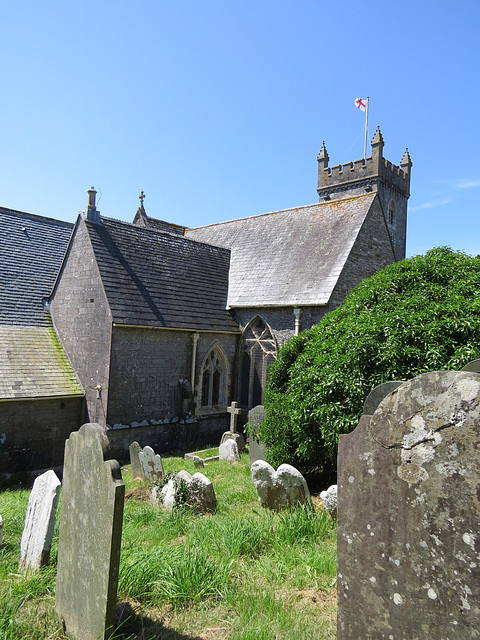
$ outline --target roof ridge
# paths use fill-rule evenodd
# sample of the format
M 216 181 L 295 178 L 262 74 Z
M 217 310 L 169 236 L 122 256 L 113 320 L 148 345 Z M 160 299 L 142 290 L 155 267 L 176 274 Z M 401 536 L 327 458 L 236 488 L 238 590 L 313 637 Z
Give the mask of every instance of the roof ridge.
M 196 227 L 187 227 L 185 231 L 195 231 L 199 229 L 216 226 L 224 224 L 268 216 L 281 213 L 321 206 L 328 206 L 339 201 L 345 201 L 368 197 L 372 197 L 376 195 L 376 191 L 371 193 L 359 194 L 343 198 L 338 198 L 327 201 L 316 202 L 308 205 L 302 205 L 274 211 L 257 214 L 250 216 L 246 216 L 229 220 L 216 222 Z
M 25 216 L 43 221 L 49 222 L 53 222 L 68 226 L 73 228 L 74 223 L 61 220 L 53 218 L 47 216 L 43 216 L 39 215 L 12 209 L 0 206 L 0 212 L 11 213 L 16 214 L 21 216 Z

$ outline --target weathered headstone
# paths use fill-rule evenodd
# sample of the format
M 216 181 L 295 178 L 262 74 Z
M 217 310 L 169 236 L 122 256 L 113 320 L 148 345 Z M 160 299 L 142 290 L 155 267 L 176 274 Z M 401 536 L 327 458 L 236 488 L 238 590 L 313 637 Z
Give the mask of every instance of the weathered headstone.
M 376 386 L 369 393 L 364 403 L 363 410 L 363 414 L 369 415 L 373 415 L 373 414 L 382 400 L 389 394 L 405 382 L 396 380 L 394 381 L 389 381 Z
M 466 372 L 440 371 L 423 374 L 404 384 L 383 400 L 372 417 L 363 415 L 356 429 L 350 434 L 340 436 L 338 459 L 338 640 L 358 638 L 471 640 L 480 637 L 480 491 L 480 374 Z
M 130 459 L 131 465 L 131 470 L 132 478 L 143 478 L 143 473 L 142 468 L 140 463 L 140 459 L 139 455 L 142 450 L 138 442 L 134 441 L 129 448 Z
M 146 445 L 139 453 L 140 466 L 141 466 L 143 478 L 148 481 L 155 482 L 163 479 L 164 475 L 163 463 L 160 455 L 156 454 L 152 448 Z
M 24 526 L 20 544 L 20 557 L 19 568 L 34 571 L 48 564 L 49 560 L 55 524 L 55 515 L 58 502 L 61 483 L 52 469 L 36 478 L 28 502 Z
M 264 443 L 258 438 L 257 429 L 265 417 L 266 412 L 263 405 L 258 405 L 250 410 L 248 414 L 249 434 L 249 445 L 250 465 L 257 460 L 265 460 L 265 454 L 266 448 Z
M 109 638 L 113 632 L 119 567 L 125 487 L 121 477 L 120 466 L 116 460 L 105 459 L 108 454 L 108 440 L 104 428 L 97 424 L 83 424 L 79 431 L 72 433 L 66 442 L 58 551 L 58 562 L 56 588 L 56 610 L 68 634 L 76 640 L 96 640 Z
M 238 407 L 238 403 L 234 401 L 229 408 L 228 406 L 226 411 L 230 413 L 230 427 L 229 431 L 225 432 L 222 436 L 220 445 L 224 444 L 226 440 L 231 439 L 235 441 L 237 445 L 239 452 L 245 451 L 245 440 L 242 434 L 238 433 L 237 428 L 237 421 L 239 414 L 240 416 L 243 410 Z
M 162 488 L 160 498 L 164 506 L 167 510 L 171 510 L 176 505 L 189 507 L 196 513 L 202 513 L 213 512 L 217 507 L 217 497 L 211 480 L 198 471 L 192 475 L 187 471 L 183 470 L 178 472 L 175 478 L 171 478 Z
M 302 474 L 292 466 L 288 464 L 283 464 L 279 466 L 276 472 L 270 464 L 262 460 L 257 460 L 251 466 L 251 471 L 252 479 L 256 488 L 260 503 L 263 507 L 278 511 L 279 510 L 303 504 L 312 505 L 310 493 L 306 482 Z
M 236 440 L 231 439 L 227 439 L 220 445 L 219 450 L 219 460 L 226 460 L 231 463 L 236 462 L 240 460 L 240 456 Z
M 320 493 L 320 497 L 324 505 L 326 510 L 330 516 L 335 520 L 337 516 L 337 485 L 331 485 L 328 489 Z
M 462 371 L 468 371 L 478 373 L 480 373 L 480 359 L 476 359 L 466 364 L 462 369 Z

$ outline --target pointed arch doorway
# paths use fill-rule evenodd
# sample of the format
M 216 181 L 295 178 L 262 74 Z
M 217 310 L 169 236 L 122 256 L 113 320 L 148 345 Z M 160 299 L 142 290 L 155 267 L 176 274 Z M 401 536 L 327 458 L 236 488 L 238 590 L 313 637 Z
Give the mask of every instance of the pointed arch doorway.
M 268 366 L 277 359 L 277 344 L 274 336 L 270 328 L 260 316 L 256 316 L 245 328 L 240 341 L 239 358 L 238 396 L 241 407 L 248 410 L 255 406 L 263 404 L 267 376 Z

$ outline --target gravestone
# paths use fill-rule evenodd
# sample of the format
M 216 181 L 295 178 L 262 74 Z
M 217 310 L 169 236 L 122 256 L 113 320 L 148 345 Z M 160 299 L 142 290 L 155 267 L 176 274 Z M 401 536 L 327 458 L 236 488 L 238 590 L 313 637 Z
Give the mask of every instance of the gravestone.
M 226 460 L 231 463 L 239 461 L 240 457 L 238 447 L 236 441 L 232 439 L 227 439 L 220 445 L 219 450 L 219 460 Z
M 58 562 L 56 588 L 56 611 L 68 634 L 76 640 L 96 640 L 109 638 L 113 631 L 119 567 L 125 487 L 121 477 L 120 466 L 116 460 L 106 459 L 108 455 L 108 441 L 105 429 L 97 424 L 88 423 L 70 435 L 65 446 L 64 471 L 58 549 Z
M 245 442 L 244 438 L 242 434 L 238 433 L 237 428 L 237 421 L 239 414 L 240 416 L 243 410 L 238 407 L 238 403 L 234 401 L 229 408 L 228 406 L 226 411 L 230 413 L 230 427 L 229 431 L 225 432 L 222 436 L 220 445 L 222 445 L 226 440 L 231 439 L 235 441 L 237 445 L 239 452 L 245 451 Z
M 163 463 L 160 455 L 156 454 L 150 446 L 146 446 L 139 453 L 139 459 L 142 472 L 142 476 L 146 481 L 155 482 L 163 479 L 164 475 Z
M 469 371 L 471 372 L 480 373 L 480 359 L 477 359 L 472 361 L 465 365 L 462 369 L 462 371 Z
M 389 381 L 376 386 L 369 393 L 364 403 L 363 410 L 363 414 L 372 415 L 382 400 L 389 394 L 404 383 L 404 381 L 396 381 Z
M 399 387 L 382 401 L 372 416 L 363 415 L 353 433 L 340 436 L 338 458 L 338 581 L 338 621 L 337 636 L 339 640 L 358 638 L 471 640 L 480 637 L 480 490 L 480 374 L 467 372 L 439 371 L 421 375 Z
M 258 405 L 251 409 L 248 414 L 249 434 L 249 445 L 250 465 L 257 460 L 265 460 L 266 445 L 257 437 L 257 429 L 265 417 L 266 412 L 263 405 Z
M 278 511 L 283 509 L 305 504 L 312 506 L 310 493 L 306 482 L 302 474 L 292 466 L 288 464 L 281 464 L 275 472 L 272 466 L 265 461 L 261 460 L 257 460 L 251 466 L 251 474 L 258 496 L 260 502 L 263 507 Z
M 143 473 L 140 461 L 139 455 L 142 450 L 138 442 L 134 441 L 129 448 L 131 466 L 132 479 L 139 478 L 143 479 Z
M 49 560 L 55 524 L 55 517 L 59 496 L 61 483 L 52 469 L 36 478 L 28 502 L 23 532 L 21 537 L 19 569 L 24 569 L 35 571 L 48 564 Z
M 337 485 L 331 485 L 328 489 L 320 493 L 320 498 L 322 501 L 328 514 L 335 520 L 337 516 L 337 506 L 338 502 L 337 493 Z

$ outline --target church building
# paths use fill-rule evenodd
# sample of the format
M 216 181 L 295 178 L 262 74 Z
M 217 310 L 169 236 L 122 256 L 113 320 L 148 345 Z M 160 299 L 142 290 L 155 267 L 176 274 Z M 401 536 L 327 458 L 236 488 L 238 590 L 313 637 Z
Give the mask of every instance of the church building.
M 146 215 L 143 192 L 132 224 L 101 216 L 96 207 L 94 188 L 90 189 L 88 204 L 74 225 L 49 293 L 45 298 L 44 311 L 79 386 L 85 399 L 78 426 L 87 419 L 106 425 L 115 456 L 122 458 L 133 440 L 161 452 L 215 442 L 228 427 L 227 405 L 237 400 L 245 420 L 248 409 L 263 402 L 269 364 L 273 362 L 281 345 L 291 336 L 319 322 L 325 313 L 340 305 L 353 286 L 388 265 L 405 257 L 406 223 L 412 164 L 407 149 L 399 167 L 383 158 L 383 138 L 378 128 L 372 142 L 372 155 L 364 159 L 330 168 L 325 143 L 318 156 L 318 202 L 312 204 L 190 229 Z M 7 452 L 12 435 L 3 434 Z M 0 410 L 13 398 L 0 398 Z

